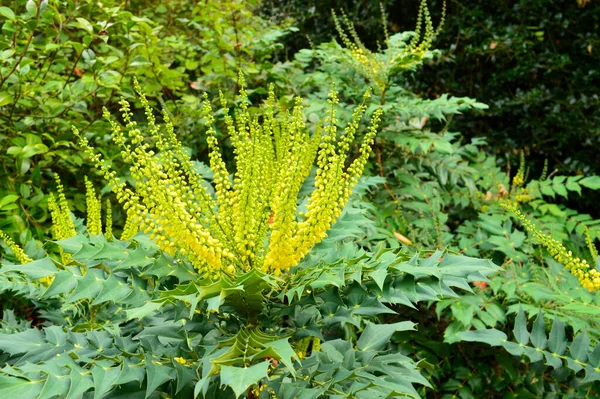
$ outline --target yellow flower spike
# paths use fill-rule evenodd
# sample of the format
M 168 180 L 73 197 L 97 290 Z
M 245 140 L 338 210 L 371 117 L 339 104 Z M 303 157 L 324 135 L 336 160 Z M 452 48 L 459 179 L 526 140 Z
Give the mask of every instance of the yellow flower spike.
M 334 24 L 343 45 L 347 48 L 348 62 L 353 68 L 376 86 L 381 93 L 383 102 L 390 79 L 401 71 L 410 67 L 416 63 L 421 61 L 431 47 L 433 40 L 439 33 L 443 25 L 446 11 L 446 2 L 443 1 L 442 18 L 436 30 L 433 26 L 433 23 L 426 0 L 422 0 L 420 5 L 415 33 L 411 40 L 407 43 L 393 43 L 388 33 L 385 11 L 381 6 L 382 20 L 386 49 L 379 48 L 379 53 L 372 52 L 366 48 L 358 36 L 353 24 L 342 10 L 340 18 L 332 9 Z
M 17 260 L 21 264 L 26 264 L 34 261 L 28 256 L 21 247 L 14 242 L 7 234 L 0 230 L 0 239 L 5 241 L 6 245 L 12 250 Z M 44 277 L 37 279 L 43 286 L 47 287 L 51 285 L 54 280 L 54 275 Z
M 112 207 L 109 199 L 108 198 L 105 202 L 106 206 L 105 223 L 105 234 L 104 234 L 107 240 L 112 241 L 114 237 L 112 230 Z
M 101 202 L 100 197 L 96 197 L 95 190 L 92 184 L 86 176 L 84 179 L 86 190 L 87 227 L 88 231 L 91 235 L 98 235 L 102 234 L 101 213 Z
M 600 289 L 600 272 L 589 265 L 586 260 L 575 257 L 572 252 L 567 250 L 562 243 L 538 230 L 534 223 L 527 218 L 514 204 L 506 202 L 499 204 L 505 209 L 509 211 L 519 219 L 527 231 L 535 237 L 537 241 L 545 247 L 553 258 L 558 262 L 564 265 L 580 282 L 582 286 L 592 292 Z
M 64 189 L 61 183 L 59 176 L 55 174 L 55 180 L 57 185 L 58 197 L 58 201 L 52 192 L 50 193 L 48 199 L 48 208 L 51 214 L 53 224 L 52 225 L 54 238 L 58 240 L 62 240 L 76 235 L 73 219 L 72 219 L 66 198 L 64 193 Z
M 13 252 L 18 261 L 22 264 L 26 264 L 34 261 L 27 255 L 26 255 L 22 248 L 13 241 L 7 234 L 0 230 L 0 237 Z

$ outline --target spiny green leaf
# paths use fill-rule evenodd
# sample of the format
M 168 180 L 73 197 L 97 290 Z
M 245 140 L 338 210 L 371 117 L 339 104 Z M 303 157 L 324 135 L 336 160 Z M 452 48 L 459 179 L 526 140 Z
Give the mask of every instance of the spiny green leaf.
M 499 330 L 495 329 L 486 329 L 484 330 L 479 330 L 469 331 L 457 333 L 457 337 L 464 341 L 475 342 L 481 342 L 486 343 L 492 346 L 499 346 L 504 344 L 507 339 L 507 335 L 503 332 Z
M 151 313 L 159 309 L 163 304 L 159 302 L 150 301 L 141 307 L 132 309 L 126 310 L 127 320 L 136 319 L 134 318 L 141 319 L 145 317 Z
M 13 355 L 30 352 L 32 352 L 42 346 L 44 342 L 44 337 L 41 331 L 37 329 L 29 329 L 16 334 L 10 334 L 0 333 L 0 350 Z
M 58 270 L 49 256 L 26 264 L 20 265 L 4 265 L 0 268 L 0 272 L 11 271 L 17 271 L 22 273 L 28 276 L 33 279 L 38 279 L 44 277 L 50 276 L 57 272 Z
M 130 294 L 132 290 L 127 284 L 123 282 L 118 278 L 111 274 L 102 284 L 102 290 L 94 300 L 91 305 L 96 305 L 106 301 L 110 301 L 117 302 L 126 297 Z
M 520 308 L 514 326 L 513 332 L 516 339 L 520 344 L 525 345 L 529 344 L 529 333 L 527 327 L 527 319 L 524 312 L 522 308 Z
M 51 284 L 44 293 L 42 297 L 47 298 L 72 291 L 76 287 L 77 283 L 76 279 L 72 273 L 66 270 L 60 270 L 54 275 L 54 279 Z
M 584 329 L 582 333 L 581 333 L 574 339 L 569 348 L 569 352 L 573 358 L 581 362 L 586 362 L 587 360 L 590 341 L 586 329 Z
M 221 384 L 232 388 L 237 398 L 238 398 L 246 393 L 249 387 L 257 384 L 262 378 L 268 378 L 268 373 L 267 373 L 270 362 L 266 361 L 247 367 L 221 366 Z
M 112 390 L 120 373 L 120 367 L 113 367 L 108 361 L 101 361 L 94 364 L 91 370 L 94 386 L 94 399 L 102 399 L 108 392 Z
M 400 331 L 415 330 L 415 326 L 416 324 L 409 321 L 405 321 L 403 322 L 388 324 L 380 324 L 368 323 L 357 342 L 357 348 L 362 351 L 373 350 L 379 350 L 388 343 L 390 338 L 395 332 Z
M 77 281 L 77 286 L 71 295 L 65 299 L 65 303 L 71 303 L 82 299 L 86 299 L 90 300 L 96 298 L 103 288 L 105 281 L 104 271 L 99 269 L 91 268 L 93 269 L 88 269 L 85 275 Z
M 82 369 L 78 369 L 73 367 L 70 372 L 69 376 L 71 383 L 67 395 L 65 399 L 75 399 L 81 397 L 84 392 L 93 387 L 93 380 L 91 375 L 89 371 L 85 371 Z
M 8 376 L 0 374 L 0 394 L 4 398 L 34 399 L 38 396 L 42 389 L 43 385 L 43 381 L 30 381 L 25 379 Z
M 66 376 L 58 376 L 53 374 L 49 374 L 44 384 L 42 391 L 37 399 L 48 399 L 52 398 L 56 396 L 62 397 L 68 392 L 70 385 L 70 379 Z
M 176 373 L 176 382 L 177 384 L 175 394 L 179 393 L 184 387 L 197 378 L 195 370 L 195 367 L 192 367 L 185 365 L 180 364 L 174 360 L 173 363 Z
M 169 380 L 174 378 L 175 373 L 174 369 L 170 367 L 153 360 L 150 355 L 146 354 L 145 359 L 147 382 L 146 393 L 145 398 L 147 398 L 161 385 L 165 382 Z
M 565 352 L 567 346 L 567 342 L 565 332 L 565 326 L 563 322 L 555 316 L 551 330 L 548 343 L 548 347 L 551 352 L 556 354 L 561 355 Z
M 531 336 L 531 342 L 536 348 L 541 349 L 545 349 L 547 344 L 546 328 L 542 312 L 540 310 L 537 317 L 532 329 Z
M 289 372 L 295 377 L 295 372 L 293 364 L 292 359 L 296 357 L 296 354 L 286 338 L 265 344 L 266 350 L 254 356 L 255 359 L 270 357 L 275 359 L 281 361 L 282 364 L 286 366 Z

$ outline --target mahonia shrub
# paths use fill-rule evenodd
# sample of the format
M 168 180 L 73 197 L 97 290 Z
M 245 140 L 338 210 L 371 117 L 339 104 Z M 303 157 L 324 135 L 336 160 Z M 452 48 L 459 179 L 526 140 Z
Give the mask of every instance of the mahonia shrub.
M 243 78 L 240 74 L 239 106 L 232 116 L 222 93 L 221 101 L 225 127 L 234 148 L 236 171 L 231 177 L 218 145 L 212 108 L 206 95 L 204 101 L 204 114 L 211 169 L 214 175 L 213 186 L 208 185 L 175 135 L 173 125 L 167 113 L 163 112 L 164 125 L 158 125 L 148 101 L 136 81 L 135 86 L 148 121 L 147 134 L 142 133 L 135 121 L 129 103 L 124 100 L 120 101 L 124 127 L 112 119 L 107 110 L 104 115 L 111 123 L 114 142 L 120 147 L 123 160 L 130 164 L 130 172 L 135 184 L 131 187 L 121 181 L 82 135 L 74 128 L 81 145 L 110 184 L 118 200 L 127 211 L 128 219 L 125 229 L 134 236 L 136 227 L 150 235 L 166 253 L 187 257 L 201 275 L 218 279 L 223 273 L 230 276 L 253 269 L 278 275 L 298 263 L 314 245 L 326 237 L 328 229 L 339 216 L 364 168 L 381 118 L 381 111 L 375 112 L 357 154 L 350 151 L 370 94 L 365 92 L 363 104 L 357 107 L 343 132 L 338 134 L 336 113 L 337 93 L 333 89 L 328 100 L 330 108 L 324 121 L 317 124 L 313 131 L 304 123 L 302 100 L 298 98 L 291 110 L 277 110 L 274 88 L 270 89 L 268 98 L 258 114 L 251 114 Z M 299 204 L 298 195 L 316 160 L 316 169 L 313 190 L 306 204 Z

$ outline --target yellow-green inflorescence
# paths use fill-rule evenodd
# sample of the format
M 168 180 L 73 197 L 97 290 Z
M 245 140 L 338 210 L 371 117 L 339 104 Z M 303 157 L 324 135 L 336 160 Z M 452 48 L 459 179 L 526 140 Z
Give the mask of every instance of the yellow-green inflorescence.
M 340 215 L 366 164 L 381 117 L 381 110 L 375 111 L 357 155 L 352 157 L 351 150 L 362 117 L 366 110 L 367 94 L 362 105 L 358 106 L 343 133 L 338 133 L 336 116 L 337 94 L 334 90 L 329 97 L 330 108 L 324 122 L 311 132 L 304 122 L 302 102 L 299 98 L 291 110 L 278 111 L 273 87 L 259 115 L 251 114 L 243 78 L 240 74 L 240 104 L 232 117 L 222 94 L 221 101 L 225 129 L 234 148 L 236 172 L 230 175 L 218 145 L 212 108 L 206 96 L 203 106 L 214 192 L 195 168 L 190 157 L 176 137 L 173 125 L 167 113 L 163 112 L 164 125 L 158 125 L 148 102 L 136 81 L 135 86 L 148 121 L 147 134 L 143 134 L 133 119 L 129 104 L 125 100 L 120 101 L 124 127 L 111 119 L 107 110 L 104 115 L 111 123 L 114 142 L 120 146 L 123 159 L 130 164 L 130 173 L 135 182 L 135 190 L 122 182 L 77 130 L 81 145 L 110 184 L 128 216 L 126 230 L 130 230 L 130 239 L 138 228 L 154 238 L 159 246 L 168 253 L 186 256 L 201 275 L 216 279 L 223 273 L 231 276 L 253 269 L 279 275 L 298 263 L 312 247 L 326 237 L 328 230 Z M 308 200 L 305 213 L 298 212 L 299 193 L 316 160 L 316 174 L 314 188 Z
M 88 232 L 92 235 L 98 235 L 102 234 L 101 211 L 101 202 L 100 197 L 97 197 L 92 183 L 85 176 L 86 195 L 86 199 L 87 221 L 86 223 Z
M 105 232 L 104 234 L 107 239 L 107 240 L 112 241 L 114 237 L 113 235 L 112 226 L 112 208 L 111 203 L 109 199 L 108 198 L 105 202 L 106 206 L 105 221 Z
M 7 234 L 0 230 L 0 237 L 13 252 L 17 260 L 22 264 L 29 263 L 33 261 L 23 250 L 20 246 L 15 243 Z
M 58 193 L 58 200 L 51 192 L 48 198 L 48 208 L 51 214 L 52 222 L 53 235 L 56 240 L 62 240 L 76 235 L 76 232 L 74 224 L 64 192 L 64 189 L 58 175 L 55 175 Z
M 25 264 L 35 261 L 27 255 L 22 248 L 13 241 L 7 234 L 0 230 L 0 240 L 3 240 L 6 244 L 12 251 L 15 257 L 20 264 Z M 51 284 L 54 279 L 54 276 L 48 276 L 37 279 L 40 283 L 47 287 Z
M 379 52 L 373 52 L 366 48 L 360 39 L 352 23 L 342 10 L 340 18 L 332 11 L 335 27 L 342 42 L 349 52 L 353 67 L 379 89 L 381 93 L 385 94 L 391 78 L 401 72 L 420 62 L 430 49 L 434 38 L 438 35 L 444 23 L 444 18 L 446 10 L 446 2 L 443 3 L 442 19 L 437 29 L 434 29 L 432 19 L 428 9 L 427 0 L 422 0 L 420 5 L 416 28 L 413 37 L 408 43 L 402 42 L 394 43 L 390 40 L 385 13 L 383 6 L 381 7 L 383 27 L 387 49 L 379 48 Z
M 521 222 L 528 232 L 534 236 L 536 240 L 544 246 L 555 260 L 565 266 L 573 275 L 577 277 L 583 287 L 591 291 L 595 291 L 600 289 L 600 272 L 588 263 L 585 259 L 581 259 L 573 255 L 571 251 L 568 251 L 562 243 L 540 231 L 514 204 L 508 203 L 503 203 L 502 206 L 514 214 Z

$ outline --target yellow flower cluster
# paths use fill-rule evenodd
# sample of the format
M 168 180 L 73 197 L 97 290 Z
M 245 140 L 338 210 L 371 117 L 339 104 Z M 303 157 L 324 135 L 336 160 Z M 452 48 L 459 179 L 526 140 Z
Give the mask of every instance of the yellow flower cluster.
M 230 175 L 218 145 L 212 107 L 205 97 L 203 107 L 214 193 L 208 189 L 209 185 L 195 169 L 190 157 L 176 137 L 172 123 L 167 113 L 163 112 L 164 125 L 157 125 L 152 109 L 136 81 L 135 86 L 148 121 L 148 135 L 143 135 L 133 120 L 129 104 L 121 100 L 124 128 L 105 114 L 112 127 L 114 141 L 121 149 L 121 155 L 130 165 L 130 173 L 135 182 L 135 190 L 123 183 L 75 128 L 81 145 L 110 184 L 119 202 L 123 204 L 128 216 L 126 228 L 129 238 L 139 229 L 151 235 L 162 249 L 171 254 L 186 256 L 201 275 L 216 279 L 223 273 L 231 276 L 254 268 L 278 275 L 297 264 L 315 244 L 321 241 L 332 224 L 339 216 L 364 168 L 381 118 L 381 110 L 376 111 L 357 155 L 349 162 L 351 150 L 369 95 L 365 95 L 365 102 L 356 109 L 343 134 L 338 135 L 335 108 L 338 101 L 335 91 L 329 97 L 330 108 L 326 120 L 311 133 L 304 121 L 302 101 L 298 98 L 292 110 L 278 112 L 273 86 L 259 116 L 251 113 L 243 78 L 240 74 L 240 104 L 232 114 L 221 94 L 221 101 L 224 126 L 234 148 L 236 172 Z M 316 160 L 317 165 L 314 189 L 303 214 L 298 212 L 299 193 Z
M 12 250 L 17 260 L 21 264 L 26 264 L 34 261 L 28 256 L 21 247 L 14 242 L 7 234 L 0 230 L 0 239 L 5 241 L 6 245 Z M 43 277 L 38 279 L 40 283 L 47 287 L 52 283 L 54 279 L 54 275 Z
M 62 240 L 76 235 L 74 224 L 64 192 L 64 189 L 58 175 L 55 176 L 58 192 L 58 202 L 53 193 L 50 193 L 48 200 L 48 208 L 51 214 L 53 225 L 52 224 L 53 235 L 56 240 Z
M 515 205 L 508 203 L 503 203 L 501 206 L 514 214 L 522 223 L 528 232 L 534 236 L 548 251 L 553 258 L 558 262 L 564 265 L 573 275 L 577 277 L 583 287 L 587 289 L 591 292 L 600 289 L 600 272 L 589 265 L 585 259 L 581 259 L 575 256 L 569 251 L 559 241 L 548 236 L 536 228 L 533 222 L 528 219 Z
M 22 248 L 13 241 L 7 234 L 0 230 L 0 239 L 4 240 L 6 244 L 13 252 L 18 261 L 22 264 L 29 263 L 33 261 L 28 255 L 26 255 Z
M 106 206 L 105 225 L 105 236 L 110 242 L 114 238 L 112 230 L 112 209 L 111 204 L 109 199 L 108 198 L 105 202 Z
M 76 232 L 73 221 L 64 192 L 64 189 L 59 177 L 55 176 L 58 194 L 58 202 L 53 193 L 49 194 L 48 205 L 52 218 L 53 225 L 52 226 L 54 238 L 60 240 L 75 236 Z M 87 176 L 84 179 L 86 190 L 87 229 L 90 235 L 98 235 L 102 234 L 102 205 L 100 195 L 96 196 L 96 191 Z M 106 207 L 105 231 L 104 236 L 111 241 L 113 237 L 112 228 L 112 211 L 110 201 L 106 200 Z
M 94 187 L 87 177 L 84 177 L 85 184 L 86 188 L 86 192 L 87 228 L 88 232 L 92 235 L 98 235 L 102 234 L 101 213 L 101 202 L 100 198 L 96 196 Z
M 433 29 L 433 24 L 426 0 L 422 0 L 420 5 L 415 33 L 411 41 L 407 43 L 402 42 L 397 44 L 391 42 L 387 28 L 387 20 L 383 6 L 381 6 L 382 20 L 387 48 L 386 50 L 379 49 L 379 52 L 373 52 L 367 49 L 360 39 L 352 23 L 343 11 L 339 19 L 333 9 L 332 13 L 335 26 L 342 42 L 348 49 L 354 68 L 366 78 L 370 80 L 380 91 L 383 99 L 391 78 L 402 71 L 421 61 L 431 47 L 433 39 L 437 36 L 444 22 L 446 7 L 445 0 L 443 6 L 442 19 L 437 29 Z M 423 23 L 426 31 L 422 34 Z
M 523 151 L 521 151 L 520 156 L 520 163 L 519 168 L 516 175 L 513 178 L 512 185 L 513 189 L 511 189 L 511 192 L 514 192 L 515 190 L 523 185 L 525 181 L 525 174 L 526 170 L 525 165 L 525 156 Z

